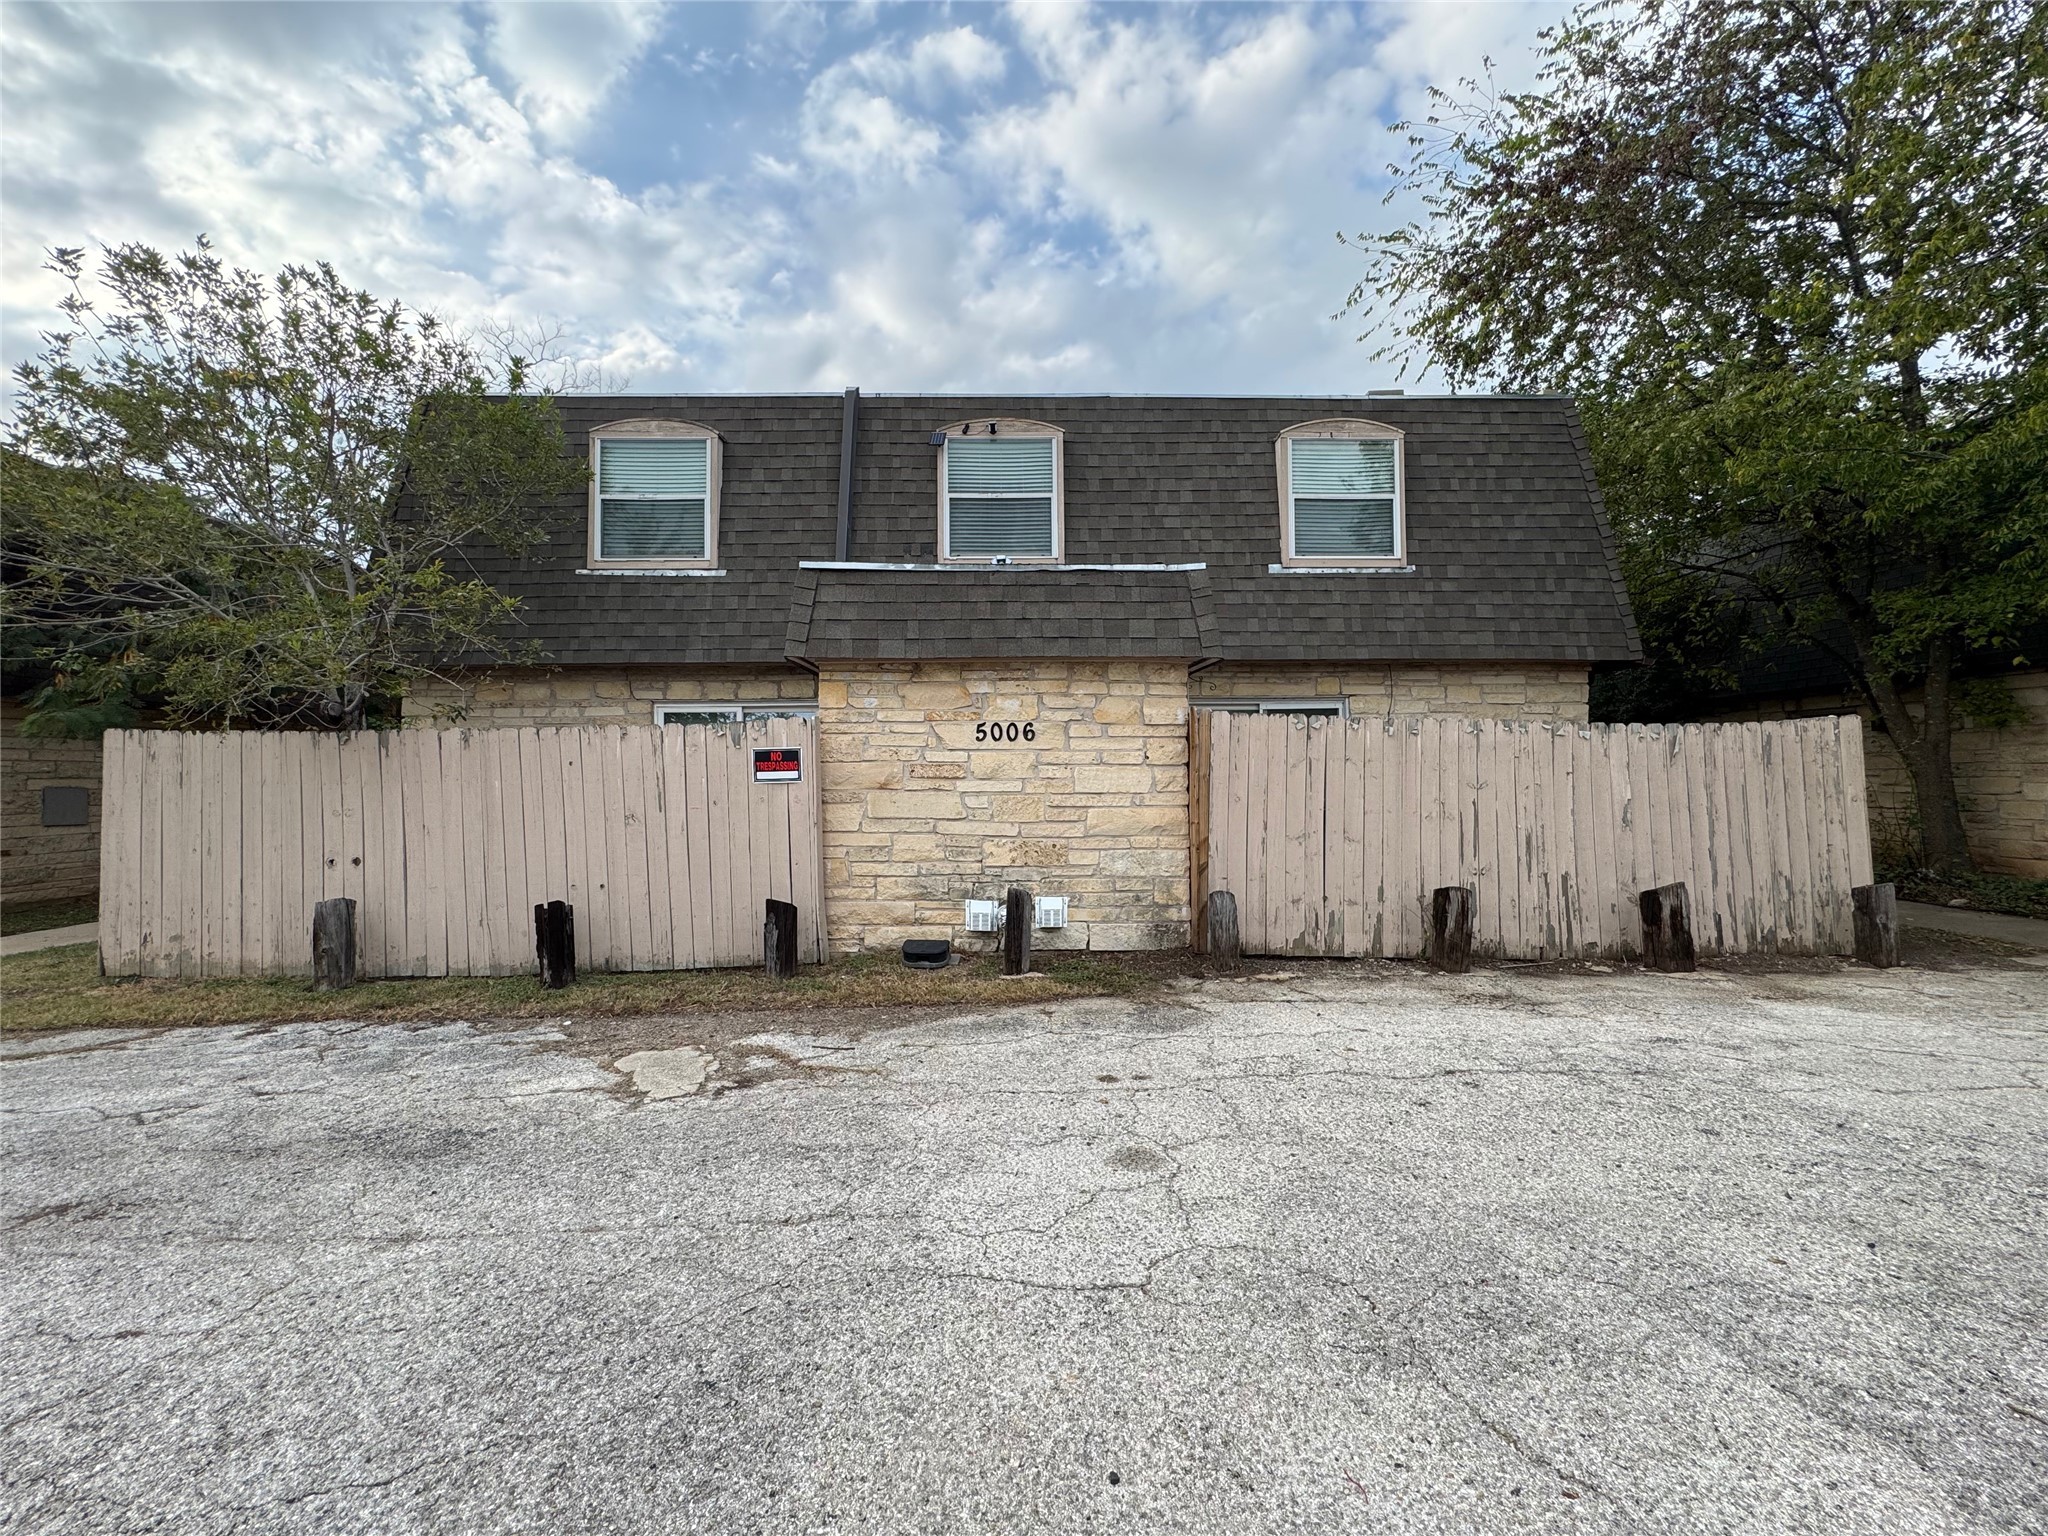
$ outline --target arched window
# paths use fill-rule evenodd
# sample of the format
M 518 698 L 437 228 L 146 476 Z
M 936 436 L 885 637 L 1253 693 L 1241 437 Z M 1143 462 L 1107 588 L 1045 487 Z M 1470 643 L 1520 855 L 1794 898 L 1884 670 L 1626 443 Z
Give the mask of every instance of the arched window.
M 1403 435 L 1398 429 L 1367 420 L 1327 419 L 1291 427 L 1281 434 L 1277 446 L 1283 565 L 1309 567 L 1399 566 L 1406 561 L 1404 502 Z
M 1063 552 L 1063 432 L 1044 423 L 1004 418 L 984 418 L 950 425 L 933 436 L 939 451 L 939 549 L 941 561 L 968 563 L 1059 562 Z
M 698 569 L 714 565 L 722 447 L 715 431 L 689 422 L 642 419 L 611 423 L 593 430 L 589 439 L 592 474 L 588 557 L 593 568 L 646 569 Z

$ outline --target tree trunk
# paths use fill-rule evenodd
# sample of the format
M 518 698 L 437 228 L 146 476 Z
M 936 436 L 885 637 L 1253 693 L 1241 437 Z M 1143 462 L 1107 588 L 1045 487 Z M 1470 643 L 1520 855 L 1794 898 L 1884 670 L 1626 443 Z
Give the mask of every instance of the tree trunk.
M 1893 681 L 1876 666 L 1861 643 L 1858 648 L 1871 698 L 1912 779 L 1924 860 L 1931 869 L 1970 871 L 1974 866 L 1961 816 L 1952 757 L 1954 720 L 1952 694 L 1953 645 L 1946 637 L 1930 641 L 1923 712 L 1916 720 Z
M 1913 783 L 1924 857 L 1929 869 L 1967 871 L 1974 867 L 1961 815 L 1951 753 L 1951 737 L 1946 730 L 1937 735 L 1930 731 L 1922 741 L 1913 744 L 1904 754 Z

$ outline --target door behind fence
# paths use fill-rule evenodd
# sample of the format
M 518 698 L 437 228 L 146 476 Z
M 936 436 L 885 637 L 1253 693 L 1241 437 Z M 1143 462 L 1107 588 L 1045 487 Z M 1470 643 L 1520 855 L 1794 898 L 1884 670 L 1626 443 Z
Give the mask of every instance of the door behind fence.
M 359 969 L 364 976 L 511 975 L 535 969 L 534 904 L 558 898 L 574 904 L 578 966 L 594 970 L 660 970 L 760 964 L 764 902 L 771 896 L 799 907 L 801 958 L 824 959 L 815 721 L 780 718 L 697 725 L 425 730 L 349 734 L 111 732 L 104 738 L 101 961 L 108 975 L 182 976 L 307 974 L 312 907 L 323 898 L 353 897 L 358 905 Z
M 1192 732 L 1196 900 L 1221 889 L 1236 896 L 1243 948 L 1252 953 L 1342 956 L 1413 956 L 1422 952 L 1426 904 L 1434 887 L 1464 885 L 1476 890 L 1475 949 L 1500 957 L 1535 959 L 1639 952 L 1638 892 L 1676 880 L 1688 884 L 1694 936 L 1702 953 L 1847 952 L 1853 945 L 1850 887 L 1872 880 L 1860 721 L 1854 717 L 1701 725 L 1608 725 L 1437 717 L 1337 718 L 1220 713 L 1198 712 Z

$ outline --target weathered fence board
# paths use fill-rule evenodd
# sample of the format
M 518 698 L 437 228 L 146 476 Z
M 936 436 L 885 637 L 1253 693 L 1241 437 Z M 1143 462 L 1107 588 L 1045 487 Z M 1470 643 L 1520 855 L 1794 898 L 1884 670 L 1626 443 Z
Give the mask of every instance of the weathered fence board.
M 1212 711 L 1197 717 L 1194 783 L 1206 802 L 1191 819 L 1200 837 L 1198 907 L 1212 890 L 1233 893 L 1246 953 L 1313 955 L 1420 955 L 1428 928 L 1428 900 L 1437 886 L 1472 886 L 1474 951 L 1509 958 L 1634 955 L 1641 950 L 1640 891 L 1685 882 L 1699 952 L 1849 952 L 1855 935 L 1849 890 L 1872 879 L 1861 734 L 1838 718 L 1737 724 L 1593 726 L 1564 722 L 1398 717 L 1354 720 Z
M 647 970 L 759 965 L 763 903 L 772 898 L 797 905 L 800 959 L 825 958 L 815 723 L 791 718 L 659 727 L 580 727 L 327 734 L 108 732 L 104 751 L 101 956 L 107 974 L 171 976 L 310 974 L 309 922 L 317 901 L 345 897 L 356 901 L 359 975 L 523 974 L 536 968 L 533 907 L 554 899 L 573 904 L 579 970 Z M 798 782 L 754 782 L 753 748 L 799 747 L 805 770 Z

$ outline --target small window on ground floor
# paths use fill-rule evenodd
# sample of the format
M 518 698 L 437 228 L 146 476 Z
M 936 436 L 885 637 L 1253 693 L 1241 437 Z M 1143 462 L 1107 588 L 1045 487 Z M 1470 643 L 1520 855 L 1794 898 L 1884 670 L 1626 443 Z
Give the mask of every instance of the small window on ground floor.
M 785 718 L 813 718 L 816 713 L 815 705 L 798 702 L 656 705 L 655 723 L 665 725 L 691 725 L 748 719 Z
M 1295 700 L 1249 700 L 1233 699 L 1211 700 L 1197 699 L 1193 702 L 1197 708 L 1233 713 L 1322 715 L 1344 718 L 1348 712 L 1342 699 Z

